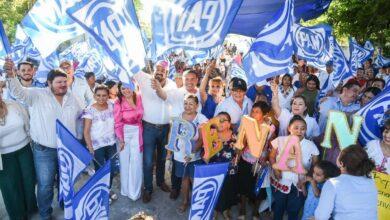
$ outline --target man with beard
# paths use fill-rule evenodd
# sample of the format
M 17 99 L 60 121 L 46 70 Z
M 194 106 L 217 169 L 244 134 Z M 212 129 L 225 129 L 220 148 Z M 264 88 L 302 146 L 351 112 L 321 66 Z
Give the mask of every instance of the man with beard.
M 159 61 L 155 64 L 154 73 L 151 75 L 141 72 L 134 75 L 134 78 L 138 83 L 141 94 L 142 102 L 144 110 L 143 121 L 143 169 L 144 183 L 143 202 L 146 203 L 150 202 L 153 189 L 153 159 L 155 151 L 157 151 L 156 164 L 156 184 L 165 192 L 171 191 L 165 182 L 164 178 L 165 174 L 165 165 L 166 151 L 165 147 L 167 140 L 169 129 L 170 106 L 164 101 L 160 99 L 157 95 L 153 85 L 157 83 L 161 85 L 165 89 L 171 89 L 176 88 L 175 83 L 166 77 L 169 69 L 169 65 L 167 61 Z
M 72 93 L 79 101 L 81 106 L 84 108 L 94 102 L 93 94 L 85 78 L 81 78 L 74 75 L 75 72 L 74 69 L 72 62 L 68 61 L 69 60 L 65 60 L 60 63 L 60 67 L 67 75 L 67 83 L 68 87 Z
M 33 63 L 25 61 L 21 62 L 17 65 L 17 67 L 18 71 L 17 72 L 18 77 L 23 87 L 36 87 L 43 88 L 47 86 L 47 84 L 45 83 L 41 83 L 38 81 L 33 79 L 34 76 L 36 71 L 35 71 Z
M 41 219 L 50 219 L 53 210 L 51 206 L 53 199 L 53 192 L 55 181 L 55 177 L 58 171 L 57 142 L 56 131 L 56 119 L 60 120 L 74 135 L 80 137 L 81 133 L 76 132 L 77 124 L 79 123 L 78 118 L 82 110 L 76 98 L 68 91 L 67 78 L 67 74 L 59 70 L 51 70 L 47 75 L 48 88 L 24 88 L 19 81 L 15 78 L 16 72 L 12 60 L 7 59 L 4 66 L 11 95 L 28 106 L 30 115 L 30 133 L 32 141 L 32 147 L 36 174 L 38 183 L 37 198 Z

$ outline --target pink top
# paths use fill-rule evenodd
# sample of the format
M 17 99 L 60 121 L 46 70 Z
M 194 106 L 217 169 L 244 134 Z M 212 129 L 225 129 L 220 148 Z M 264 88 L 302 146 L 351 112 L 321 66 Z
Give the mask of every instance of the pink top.
M 144 150 L 143 149 L 143 142 L 142 133 L 143 129 L 142 124 L 142 119 L 144 110 L 143 109 L 141 96 L 137 94 L 137 99 L 136 108 L 131 107 L 128 103 L 124 97 L 122 97 L 122 101 L 123 102 L 119 103 L 119 99 L 116 100 L 114 106 L 114 113 L 115 129 L 115 133 L 118 138 L 120 141 L 124 141 L 124 125 L 134 125 L 139 127 L 139 135 L 140 151 Z

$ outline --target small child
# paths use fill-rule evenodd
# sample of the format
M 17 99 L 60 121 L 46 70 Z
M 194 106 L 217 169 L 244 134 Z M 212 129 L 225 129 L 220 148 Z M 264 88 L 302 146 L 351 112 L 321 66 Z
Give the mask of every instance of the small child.
M 314 165 L 312 176 L 307 176 L 306 179 L 309 184 L 307 189 L 308 193 L 304 206 L 302 220 L 313 219 L 315 210 L 317 208 L 322 187 L 327 179 L 331 178 L 336 177 L 340 175 L 340 171 L 337 166 L 332 163 L 328 161 L 321 161 Z
M 303 180 L 305 175 L 296 173 L 289 171 L 281 171 L 273 168 L 273 175 L 271 175 L 271 184 L 275 190 L 273 194 L 274 202 L 273 208 L 274 214 L 274 220 L 283 220 L 285 211 L 288 215 L 288 219 L 298 219 L 299 213 L 304 204 L 305 197 L 301 189 L 302 178 Z M 308 170 L 318 161 L 319 152 L 316 146 L 312 141 L 305 139 L 305 136 L 307 128 L 306 122 L 300 115 L 294 115 L 289 123 L 288 128 L 290 135 L 296 136 L 300 139 L 301 156 L 302 164 L 305 169 Z M 270 162 L 272 165 L 276 163 L 278 159 L 282 156 L 283 150 L 289 140 L 289 136 L 280 136 L 271 142 L 272 147 L 273 147 L 269 157 Z M 295 166 L 295 161 L 289 161 L 287 165 L 291 168 Z

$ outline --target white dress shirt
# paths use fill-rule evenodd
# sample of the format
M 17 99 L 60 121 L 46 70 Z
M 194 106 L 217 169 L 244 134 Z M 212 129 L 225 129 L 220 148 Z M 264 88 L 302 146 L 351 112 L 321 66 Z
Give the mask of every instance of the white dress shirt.
M 156 92 L 151 86 L 151 81 L 153 78 L 153 76 L 144 72 L 140 72 L 136 74 L 135 73 L 134 77 L 138 83 L 140 89 L 141 95 L 144 111 L 143 120 L 150 123 L 155 124 L 168 124 L 170 117 L 170 105 L 159 97 Z M 176 84 L 170 79 L 166 79 L 166 83 L 163 88 L 168 90 L 176 88 Z
M 87 82 L 84 78 L 74 77 L 74 80 L 70 88 L 68 88 L 77 99 L 79 102 L 81 107 L 84 108 L 88 106 L 94 102 L 94 99 L 93 94 Z
M 217 105 L 214 116 L 218 115 L 221 112 L 226 112 L 230 115 L 232 124 L 236 124 L 240 123 L 240 120 L 243 115 L 249 115 L 251 111 L 253 103 L 247 96 L 244 97 L 243 106 L 242 110 L 239 105 L 235 102 L 232 96 L 230 96 L 223 101 Z
M 167 96 L 167 100 L 166 100 L 171 106 L 171 117 L 180 117 L 181 114 L 184 110 L 184 99 L 187 94 L 191 94 L 183 87 L 179 88 L 176 88 L 171 90 L 167 90 L 166 92 Z M 200 113 L 201 111 L 202 106 L 200 102 L 200 93 L 198 89 L 197 92 L 193 95 L 196 95 L 198 99 L 199 102 L 197 112 Z
M 62 106 L 56 99 L 50 88 L 24 88 L 16 78 L 8 78 L 7 81 L 9 84 L 9 90 L 13 97 L 29 106 L 30 120 L 30 132 L 32 140 L 41 145 L 52 148 L 57 148 L 56 125 L 56 119 L 59 119 L 72 134 L 81 139 L 81 130 L 78 130 L 81 121 L 78 119 L 82 109 L 77 99 L 68 91 L 66 95 L 64 96 Z

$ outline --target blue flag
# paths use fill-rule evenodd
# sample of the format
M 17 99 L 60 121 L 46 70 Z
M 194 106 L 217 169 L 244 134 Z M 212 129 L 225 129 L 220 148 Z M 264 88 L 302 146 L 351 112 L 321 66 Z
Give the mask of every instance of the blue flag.
M 53 69 L 57 69 L 59 66 L 59 61 L 58 56 L 56 52 L 53 52 L 53 53 L 46 57 L 41 59 L 38 68 L 35 78 L 39 79 L 39 81 L 46 81 L 48 72 Z
M 358 68 L 362 66 L 364 62 L 370 58 L 372 57 L 373 51 L 366 49 L 358 44 L 355 39 L 351 38 L 349 40 L 349 44 L 350 58 L 349 60 L 351 73 L 354 75 L 355 75 Z
M 293 12 L 294 8 L 294 0 L 286 0 L 284 5 L 259 34 L 257 38 L 251 47 L 248 53 L 244 58 L 243 63 L 243 67 L 247 74 L 249 84 L 258 82 L 277 75 L 288 72 L 288 68 L 292 63 L 293 48 L 292 39 L 292 27 L 294 20 Z
M 229 163 L 213 163 L 215 164 L 201 165 L 195 165 L 194 181 L 192 193 L 191 204 L 191 209 L 189 215 L 189 220 L 196 220 L 200 219 L 203 220 L 207 220 L 212 219 L 214 208 L 218 200 L 219 194 L 223 184 L 224 179 L 228 170 Z
M 388 65 L 390 62 L 390 58 L 383 57 L 381 54 L 378 54 L 374 62 L 375 66 L 379 67 L 383 67 L 384 65 Z
M 376 139 L 382 139 L 382 134 L 380 126 L 382 122 L 384 114 L 390 107 L 390 88 L 386 88 L 372 100 L 360 109 L 356 114 L 362 116 L 364 118 L 360 132 L 359 137 L 359 141 L 364 147 L 368 141 Z
M 156 56 L 158 57 L 167 52 L 178 48 L 182 48 L 188 50 L 201 50 L 206 51 L 222 43 L 243 0 L 216 0 L 212 1 L 202 0 L 185 0 L 179 1 L 163 0 L 159 0 L 153 8 L 152 21 L 153 40 L 156 50 Z
M 364 45 L 364 48 L 368 50 L 372 51 L 372 55 L 374 51 L 374 46 L 373 45 L 370 41 L 366 41 Z
M 110 173 L 110 160 L 108 160 L 105 165 L 100 168 L 87 182 L 76 194 L 73 199 L 72 204 L 74 212 L 74 219 L 81 220 L 93 220 L 97 219 L 102 220 L 109 218 L 109 195 Z
M 71 6 L 74 1 L 54 0 L 37 0 L 33 7 L 21 22 L 25 32 L 31 39 L 36 48 L 37 48 L 43 57 L 46 57 L 56 50 L 61 43 L 84 33 L 81 27 L 66 15 L 65 11 L 67 7 Z
M 64 200 L 64 219 L 72 219 L 73 215 L 72 206 L 72 200 L 74 193 L 74 184 L 78 176 L 89 164 L 92 161 L 93 157 L 88 151 L 60 121 L 56 119 L 56 124 L 57 136 L 59 172 L 60 179 L 59 190 L 59 201 Z
M 318 25 L 310 27 L 305 27 L 298 24 L 294 24 L 293 39 L 296 54 L 306 60 L 310 64 L 320 69 L 324 69 L 326 64 L 332 57 L 333 51 L 332 44 L 330 41 L 330 37 L 332 33 L 332 28 L 327 25 Z
M 330 41 L 333 45 L 333 58 L 332 58 L 334 70 L 333 80 L 332 82 L 334 87 L 338 86 L 340 82 L 352 75 L 349 66 L 348 62 L 341 48 L 338 44 L 336 40 L 332 35 Z
M 138 73 L 144 65 L 144 59 L 146 55 L 140 28 L 132 0 L 81 0 L 72 7 L 67 10 L 68 15 L 82 26 L 85 30 L 93 36 L 96 41 L 100 44 L 113 60 L 116 64 L 120 66 L 123 71 L 116 71 L 116 78 L 126 84 L 130 84 L 132 75 Z
M 41 56 L 38 50 L 33 44 L 30 38 L 26 35 L 24 31 L 20 25 L 17 25 L 17 27 L 15 35 L 15 41 L 13 45 L 12 46 L 12 58 L 15 63 L 20 63 L 18 62 L 24 61 L 28 58 L 33 59 L 37 61 L 41 61 Z
M 8 38 L 5 32 L 2 21 L 0 19 L 0 35 L 1 39 L 0 46 L 0 58 L 2 58 L 6 57 L 6 56 L 11 54 L 11 48 L 9 43 Z
M 232 62 L 231 66 L 230 67 L 230 76 L 231 78 L 236 77 L 243 79 L 244 81 L 248 83 L 248 82 L 245 71 L 235 62 Z

